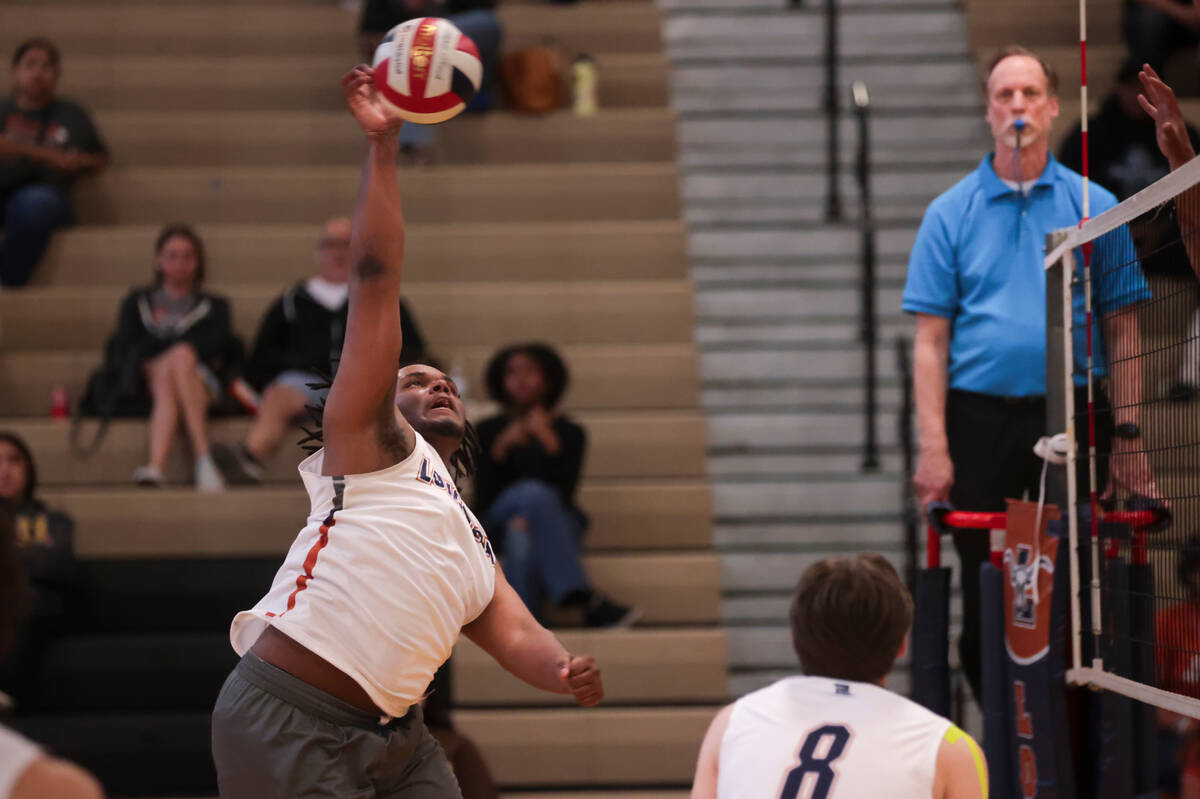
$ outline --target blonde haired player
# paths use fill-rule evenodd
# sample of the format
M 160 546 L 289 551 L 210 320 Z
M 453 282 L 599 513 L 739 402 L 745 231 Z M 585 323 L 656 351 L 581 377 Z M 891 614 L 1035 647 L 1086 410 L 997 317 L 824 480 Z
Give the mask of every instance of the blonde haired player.
M 746 696 L 721 711 L 713 721 L 702 744 L 691 795 L 692 799 L 901 799 L 987 799 L 987 769 L 978 745 L 949 721 L 884 688 L 888 673 L 903 650 L 913 611 L 911 598 L 892 566 L 879 554 L 865 552 L 854 559 L 830 558 L 814 564 L 802 575 L 790 612 L 793 642 L 806 676 L 788 677 Z
M 595 706 L 604 695 L 599 672 L 591 658 L 570 654 L 552 634 L 536 622 L 498 568 L 485 532 L 458 495 L 449 466 L 469 466 L 471 457 L 462 458 L 467 425 L 455 384 L 438 369 L 417 364 L 396 372 L 401 350 L 400 296 L 404 233 L 396 166 L 400 120 L 376 95 L 369 66 L 361 65 L 346 75 L 342 84 L 351 112 L 366 134 L 368 149 L 353 225 L 349 316 L 341 361 L 323 413 L 324 448 L 299 466 L 313 508 L 266 596 L 232 621 L 231 641 L 242 659 L 222 688 L 213 713 L 213 754 L 223 799 L 282 799 L 327 797 L 439 799 L 461 795 L 444 753 L 423 726 L 419 702 L 437 668 L 447 659 L 460 630 L 515 675 L 539 689 L 572 694 L 582 706 Z

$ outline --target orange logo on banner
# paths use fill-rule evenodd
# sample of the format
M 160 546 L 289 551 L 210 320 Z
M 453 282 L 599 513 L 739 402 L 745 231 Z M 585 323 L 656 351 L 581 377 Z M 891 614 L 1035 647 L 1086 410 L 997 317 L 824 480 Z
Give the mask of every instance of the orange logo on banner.
M 1006 644 L 1011 658 L 1019 664 L 1029 664 L 1043 657 L 1049 649 L 1050 619 L 1054 567 L 1059 539 L 1044 534 L 1046 522 L 1059 519 L 1058 508 L 1046 505 L 1042 511 L 1041 530 L 1036 530 L 1038 507 L 1036 503 L 1008 500 L 1007 525 L 1004 555 L 1004 591 L 1006 607 Z

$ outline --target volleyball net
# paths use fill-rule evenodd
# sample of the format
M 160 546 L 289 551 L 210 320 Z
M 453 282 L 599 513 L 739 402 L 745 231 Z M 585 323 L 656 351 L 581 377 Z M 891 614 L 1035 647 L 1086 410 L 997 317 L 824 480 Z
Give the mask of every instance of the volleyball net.
M 1197 276 L 1200 272 L 1200 159 L 1196 159 L 1120 204 L 1075 228 L 1056 232 L 1047 239 L 1047 379 L 1050 432 L 1064 434 L 1063 465 L 1049 499 L 1064 509 L 1070 544 L 1071 633 L 1067 678 L 1176 712 L 1200 717 L 1200 310 Z M 1109 522 L 1135 517 L 1139 510 L 1153 513 L 1153 525 Z

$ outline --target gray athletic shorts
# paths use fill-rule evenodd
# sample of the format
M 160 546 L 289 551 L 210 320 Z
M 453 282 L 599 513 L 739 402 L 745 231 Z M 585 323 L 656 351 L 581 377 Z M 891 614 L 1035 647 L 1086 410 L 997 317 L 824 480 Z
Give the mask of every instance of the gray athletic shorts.
M 248 652 L 223 684 L 212 715 L 212 749 L 222 799 L 293 799 L 399 797 L 406 799 L 461 799 L 461 793 L 444 752 L 425 727 L 420 706 L 414 706 L 407 715 L 380 725 L 379 719 L 299 680 Z

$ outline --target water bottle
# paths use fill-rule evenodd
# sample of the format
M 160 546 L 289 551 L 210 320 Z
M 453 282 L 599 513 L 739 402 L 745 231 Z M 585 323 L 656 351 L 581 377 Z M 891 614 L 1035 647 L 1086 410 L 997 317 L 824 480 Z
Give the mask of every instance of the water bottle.
M 56 386 L 50 393 L 50 415 L 53 420 L 67 420 L 70 416 L 69 397 L 66 388 L 62 386 Z
M 598 107 L 598 74 L 595 62 L 591 57 L 585 54 L 580 54 L 575 60 L 573 66 L 573 80 L 574 94 L 573 111 L 578 116 L 592 116 L 596 114 Z

